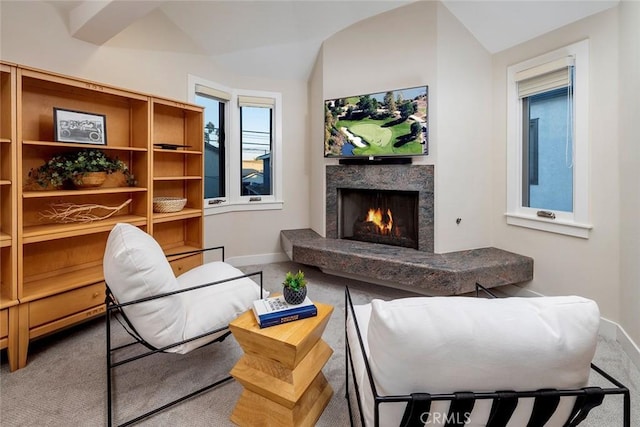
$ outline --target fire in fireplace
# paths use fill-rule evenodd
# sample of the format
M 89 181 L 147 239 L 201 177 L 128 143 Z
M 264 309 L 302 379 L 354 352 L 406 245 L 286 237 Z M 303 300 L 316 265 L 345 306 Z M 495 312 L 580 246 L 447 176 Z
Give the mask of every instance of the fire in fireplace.
M 365 190 L 341 188 L 339 192 L 338 217 L 339 234 L 340 238 L 418 249 L 418 191 Z

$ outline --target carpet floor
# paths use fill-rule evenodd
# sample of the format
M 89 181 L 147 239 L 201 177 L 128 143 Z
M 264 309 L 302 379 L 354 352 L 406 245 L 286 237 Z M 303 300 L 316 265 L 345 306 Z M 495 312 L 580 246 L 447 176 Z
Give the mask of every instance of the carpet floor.
M 106 424 L 106 350 L 104 320 L 97 319 L 30 343 L 28 366 L 10 374 L 4 351 L 0 372 L 0 423 L 3 427 L 16 426 L 98 426 Z M 243 353 L 232 336 L 221 343 L 204 347 L 185 356 L 161 354 L 116 369 L 115 385 L 118 395 L 115 402 L 116 422 L 128 421 L 138 412 L 148 410 L 167 400 L 198 388 L 226 375 Z M 344 286 L 349 285 L 355 304 L 370 302 L 371 298 L 390 299 L 412 296 L 409 292 L 326 275 L 316 269 L 289 262 L 242 267 L 245 272 L 263 270 L 265 289 L 280 292 L 281 281 L 287 271 L 303 270 L 309 280 L 309 296 L 314 300 L 333 305 L 335 309 L 323 337 L 335 352 L 322 370 L 335 392 L 316 426 L 336 427 L 350 425 L 345 393 L 344 304 Z M 231 381 L 139 424 L 151 426 L 232 426 L 229 417 L 243 388 L 236 382 Z M 640 373 L 615 341 L 600 338 L 594 362 L 630 388 L 632 399 L 632 426 L 640 426 Z M 622 398 L 610 397 L 590 415 L 584 426 L 596 427 L 621 426 Z M 115 342 L 123 342 L 127 337 L 123 330 L 115 330 Z M 593 377 L 591 384 L 606 385 L 602 380 Z

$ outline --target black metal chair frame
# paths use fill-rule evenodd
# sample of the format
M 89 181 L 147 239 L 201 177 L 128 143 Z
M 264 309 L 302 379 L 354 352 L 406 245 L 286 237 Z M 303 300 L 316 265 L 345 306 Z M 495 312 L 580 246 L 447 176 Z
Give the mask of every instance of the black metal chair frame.
M 114 421 L 113 406 L 113 392 L 112 375 L 115 368 L 135 361 L 198 339 L 225 331 L 225 333 L 206 345 L 221 342 L 230 334 L 228 325 L 194 337 L 159 348 L 154 347 L 142 339 L 122 309 L 124 307 L 199 289 L 253 276 L 259 276 L 260 288 L 260 295 L 263 295 L 262 271 L 251 273 L 175 291 L 123 303 L 118 302 L 107 284 L 106 289 L 106 334 L 107 378 L 107 425 L 112 426 Z M 225 377 L 140 415 L 119 425 L 124 426 L 131 425 L 214 388 L 231 380 L 233 376 L 229 375 Z M 134 340 L 116 347 L 112 347 L 111 336 L 111 317 L 116 319 Z M 119 361 L 112 361 L 118 351 L 138 344 L 142 345 L 149 350 Z M 213 250 L 221 250 L 221 260 L 224 261 L 224 246 L 207 248 L 167 255 L 168 258 L 191 255 Z
M 587 416 L 590 410 L 600 405 L 606 395 L 623 395 L 623 427 L 630 427 L 630 390 L 607 373 L 592 363 L 591 368 L 615 387 L 604 388 L 591 386 L 577 389 L 550 389 L 526 391 L 466 392 L 436 394 L 422 393 L 415 393 L 408 395 L 392 395 L 382 396 L 378 394 L 368 360 L 364 357 L 365 368 L 374 399 L 374 426 L 379 427 L 380 405 L 386 403 L 407 402 L 400 427 L 415 427 L 424 425 L 424 420 L 420 421 L 420 414 L 428 412 L 432 401 L 451 401 L 446 426 L 464 426 L 464 414 L 472 411 L 476 400 L 494 400 L 486 427 L 502 427 L 507 424 L 517 405 L 519 398 L 535 398 L 534 405 L 528 427 L 542 427 L 550 418 L 556 410 L 560 397 L 569 396 L 577 396 L 570 418 L 564 427 L 574 427 L 581 423 Z M 347 400 L 351 426 L 353 426 L 353 412 L 349 394 L 349 368 L 351 370 L 361 426 L 365 425 L 359 388 L 350 351 L 350 344 L 347 329 L 348 314 L 351 314 L 362 356 L 366 354 L 349 289 L 345 287 L 345 325 L 346 391 L 345 396 Z M 476 297 L 481 290 L 493 299 L 497 296 L 481 285 L 476 284 Z

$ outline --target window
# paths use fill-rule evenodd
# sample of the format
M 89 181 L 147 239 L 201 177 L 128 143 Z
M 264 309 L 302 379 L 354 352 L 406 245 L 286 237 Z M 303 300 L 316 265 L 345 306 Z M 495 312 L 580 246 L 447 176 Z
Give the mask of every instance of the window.
M 507 177 L 507 224 L 515 225 L 587 238 L 591 227 L 588 222 L 588 50 L 588 41 L 583 41 L 508 68 Z
M 256 91 L 246 91 L 229 88 L 189 75 L 189 84 L 191 101 L 204 107 L 204 124 L 205 200 L 206 214 L 238 210 L 267 209 L 282 209 L 281 133 L 281 97 L 279 93 Z
M 238 98 L 240 113 L 242 168 L 241 191 L 242 196 L 272 195 L 272 185 L 271 160 L 273 125 L 273 103 L 271 99 L 265 98 L 254 98 L 242 96 Z
M 225 163 L 225 118 L 226 104 L 229 99 L 228 94 L 221 92 L 217 93 L 204 86 L 197 85 L 195 92 L 195 102 L 205 108 L 204 113 L 204 153 L 205 160 L 204 173 L 205 177 L 204 188 L 204 195 L 205 199 L 209 199 L 224 198 L 226 194 Z
M 572 152 L 570 148 L 573 143 L 572 128 L 570 87 L 565 87 L 527 96 L 522 98 L 523 120 L 523 172 L 522 205 L 526 207 L 549 210 L 572 212 L 573 208 L 573 173 Z

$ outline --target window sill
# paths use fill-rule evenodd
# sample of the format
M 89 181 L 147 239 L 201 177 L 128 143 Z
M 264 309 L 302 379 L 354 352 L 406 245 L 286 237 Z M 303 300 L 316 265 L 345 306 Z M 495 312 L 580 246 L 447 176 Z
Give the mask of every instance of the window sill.
M 589 224 L 583 224 L 570 221 L 555 219 L 547 219 L 529 215 L 522 214 L 506 213 L 507 224 L 565 235 L 587 239 L 589 238 L 589 234 L 593 226 Z
M 240 211 L 252 211 L 275 210 L 282 210 L 284 203 L 283 201 L 266 201 L 264 202 L 242 202 L 223 204 L 208 206 L 204 208 L 204 216 Z

